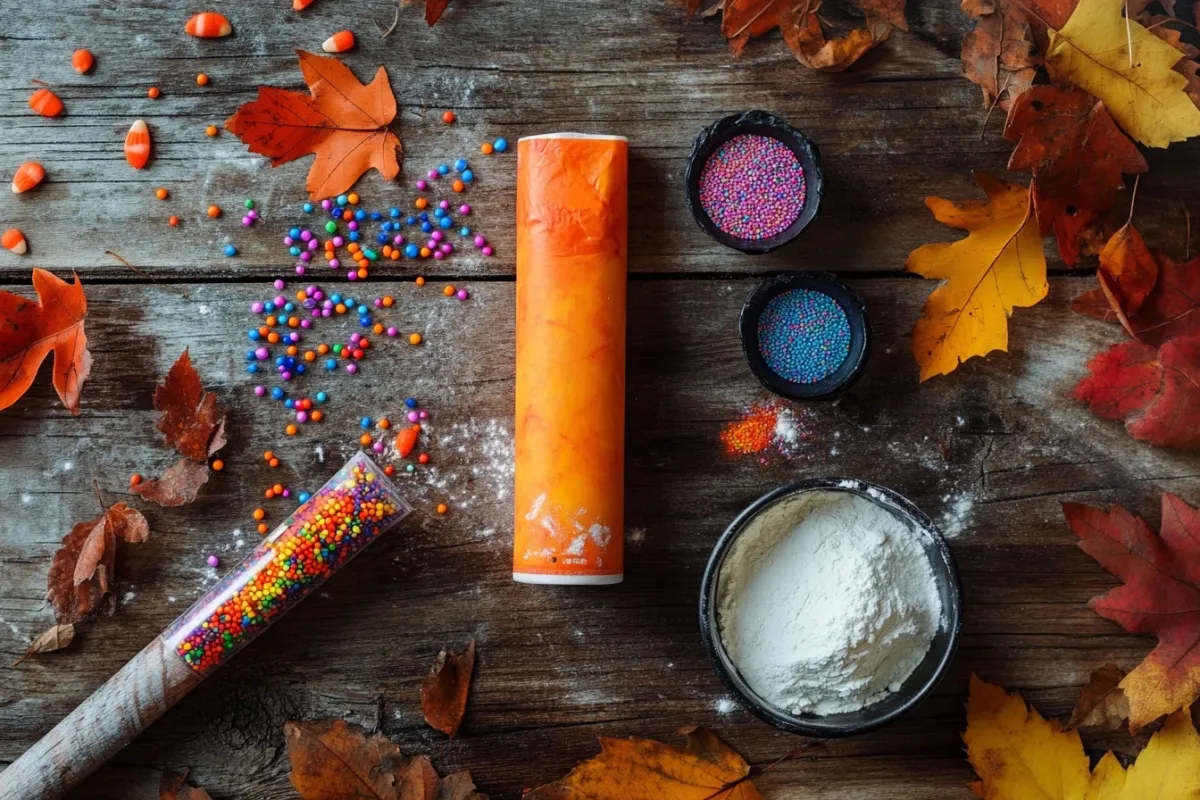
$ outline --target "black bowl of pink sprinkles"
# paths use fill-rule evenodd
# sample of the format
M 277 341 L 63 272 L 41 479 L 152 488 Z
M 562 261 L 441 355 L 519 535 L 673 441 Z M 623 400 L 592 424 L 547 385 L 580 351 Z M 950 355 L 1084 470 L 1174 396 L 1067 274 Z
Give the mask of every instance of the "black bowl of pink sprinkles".
M 795 239 L 816 216 L 824 190 L 824 179 L 817 147 L 810 139 L 781 119 L 765 111 L 751 110 L 723 118 L 702 130 L 695 139 L 687 163 L 685 176 L 687 205 L 698 225 L 718 242 L 746 253 L 759 254 L 773 251 Z

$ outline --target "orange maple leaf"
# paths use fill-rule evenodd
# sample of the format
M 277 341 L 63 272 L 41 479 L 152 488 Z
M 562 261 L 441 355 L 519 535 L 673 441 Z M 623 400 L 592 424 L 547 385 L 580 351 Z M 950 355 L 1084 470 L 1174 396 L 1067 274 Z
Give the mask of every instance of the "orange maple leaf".
M 633 737 L 628 739 L 601 738 L 601 754 L 577 766 L 566 778 L 531 791 L 522 800 L 571 800 L 576 797 L 594 800 L 763 800 L 763 796 L 750 779 L 751 767 L 738 753 L 727 746 L 713 733 L 701 727 L 688 727 L 681 730 L 687 737 L 686 747 L 681 749 L 650 740 Z
M 270 157 L 274 167 L 309 154 L 317 155 L 305 183 L 311 198 L 318 199 L 339 194 L 349 189 L 367 169 L 376 168 L 389 181 L 399 174 L 401 141 L 389 127 L 398 111 L 385 68 L 381 66 L 370 84 L 362 84 L 349 68 L 335 58 L 298 51 L 300 67 L 311 94 L 260 85 L 257 99 L 241 106 L 225 124 L 226 128 L 239 137 L 253 152 Z
M 92 362 L 84 329 L 88 303 L 77 275 L 72 285 L 46 271 L 34 268 L 32 280 L 39 302 L 8 292 L 0 292 L 0 411 L 13 405 L 30 387 L 41 364 L 50 353 L 54 353 L 53 384 L 61 400 L 71 413 L 78 414 L 81 388 L 89 375 Z

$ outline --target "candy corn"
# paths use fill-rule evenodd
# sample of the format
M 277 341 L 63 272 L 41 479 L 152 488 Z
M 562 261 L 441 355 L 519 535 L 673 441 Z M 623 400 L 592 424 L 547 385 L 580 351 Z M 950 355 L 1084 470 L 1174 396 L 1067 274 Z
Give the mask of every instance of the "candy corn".
M 294 11 L 301 11 L 313 4 L 317 0 L 293 0 L 292 6 Z
M 38 185 L 45 177 L 45 170 L 39 162 L 29 161 L 21 165 L 15 173 L 11 185 L 11 189 L 14 194 L 19 194 L 27 191 Z
M 227 18 L 216 12 L 207 11 L 199 13 L 190 18 L 185 26 L 185 32 L 192 36 L 200 38 L 220 38 L 232 34 L 232 27 Z
M 151 138 L 147 124 L 141 120 L 137 120 L 131 126 L 125 140 L 124 147 L 124 154 L 127 162 L 135 169 L 142 169 L 148 161 L 151 153 Z
M 84 74 L 91 70 L 94 63 L 94 56 L 88 49 L 80 49 L 75 51 L 72 57 L 72 65 L 75 71 L 80 74 Z
M 15 254 L 22 255 L 26 253 L 28 249 L 27 243 L 21 231 L 15 228 L 12 228 L 5 231 L 0 237 L 0 244 L 7 249 Z
M 34 92 L 29 101 L 29 106 L 35 113 L 47 117 L 56 117 L 62 113 L 64 107 L 60 98 L 48 89 L 42 88 Z
M 338 53 L 346 51 L 352 48 L 355 43 L 355 38 L 352 32 L 348 30 L 342 30 L 329 37 L 322 45 L 322 49 L 328 53 Z

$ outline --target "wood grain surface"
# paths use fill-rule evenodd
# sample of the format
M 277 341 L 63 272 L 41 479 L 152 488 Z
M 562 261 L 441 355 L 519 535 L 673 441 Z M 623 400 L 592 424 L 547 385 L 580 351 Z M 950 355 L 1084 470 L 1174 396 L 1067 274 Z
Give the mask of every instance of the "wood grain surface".
M 234 21 L 235 37 L 199 42 L 181 34 L 189 10 L 157 0 L 112 4 L 29 1 L 7 7 L 0 42 L 0 172 L 35 157 L 50 171 L 47 184 L 25 196 L 0 195 L 0 220 L 26 231 L 31 255 L 0 254 L 0 281 L 27 292 L 30 265 L 80 271 L 89 295 L 94 369 L 77 418 L 62 409 L 45 375 L 0 420 L 0 654 L 7 665 L 53 620 L 43 597 L 50 557 L 74 522 L 97 514 L 90 481 L 98 478 L 107 496 L 145 507 L 152 538 L 118 548 L 114 614 L 84 625 L 71 649 L 0 669 L 0 764 L 10 763 L 114 673 L 217 579 L 207 554 L 231 564 L 255 544 L 251 512 L 271 482 L 315 489 L 357 446 L 359 416 L 398 415 L 403 397 L 416 396 L 431 410 L 431 466 L 401 482 L 419 510 L 98 771 L 73 798 L 153 797 L 163 767 L 184 767 L 217 798 L 291 798 L 282 723 L 335 715 L 382 731 L 411 753 L 430 753 L 441 770 L 470 768 L 482 790 L 512 800 L 598 751 L 597 737 L 636 735 L 672 740 L 679 725 L 705 723 L 760 766 L 799 743 L 728 704 L 699 641 L 696 605 L 701 572 L 715 538 L 744 505 L 779 483 L 815 475 L 852 475 L 900 490 L 951 532 L 968 604 L 961 650 L 949 678 L 911 717 L 870 735 L 834 742 L 759 779 L 768 798 L 920 800 L 969 797 L 960 735 L 969 673 L 1019 689 L 1046 714 L 1065 715 L 1090 670 L 1109 660 L 1131 668 L 1153 645 L 1094 615 L 1085 602 L 1116 582 L 1077 548 L 1061 517 L 1059 501 L 1121 502 L 1155 522 L 1161 490 L 1200 501 L 1200 458 L 1142 446 L 1066 398 L 1089 356 L 1122 337 L 1117 329 L 1070 313 L 1069 300 L 1095 283 L 1088 274 L 1056 274 L 1046 303 L 1013 315 L 1011 349 L 919 387 L 907 335 L 932 285 L 897 273 L 913 245 L 955 238 L 930 220 L 923 196 L 974 197 L 970 169 L 1002 171 L 1009 149 L 956 59 L 967 21 L 954 3 L 911 2 L 912 33 L 900 33 L 844 75 L 806 72 L 772 36 L 731 63 L 713 21 L 689 21 L 667 2 L 456 0 L 436 29 L 425 29 L 418 7 L 401 8 L 396 33 L 380 38 L 396 9 L 391 2 L 322 0 L 299 16 L 283 1 L 210 4 Z M 513 352 L 512 156 L 478 156 L 479 141 L 558 129 L 628 134 L 631 142 L 631 200 L 626 583 L 606 590 L 519 586 L 510 580 Z M 278 240 L 298 216 L 308 159 L 273 170 L 227 134 L 209 141 L 202 128 L 222 121 L 262 83 L 302 89 L 293 53 L 351 26 L 361 43 L 346 59 L 363 78 L 385 63 L 402 108 L 399 130 L 408 158 L 400 185 L 368 175 L 358 187 L 370 205 L 406 204 L 412 180 L 434 163 L 466 154 L 479 164 L 475 225 L 497 244 L 496 258 L 457 257 L 437 269 L 474 293 L 465 304 L 412 284 L 413 263 L 390 263 L 364 292 L 397 296 L 387 321 L 426 334 L 422 348 L 385 340 L 353 379 L 340 372 L 305 384 L 331 393 L 328 421 L 287 439 L 283 408 L 253 396 L 243 365 L 249 302 L 273 295 L 268 280 L 290 269 Z M 866 299 L 878 343 L 864 378 L 837 403 L 795 406 L 804 436 L 793 458 L 728 458 L 718 434 L 748 403 L 768 397 L 747 370 L 735 333 L 739 308 L 762 274 L 795 267 L 838 269 Z M 717 117 L 752 106 L 778 111 L 820 143 L 830 185 L 819 220 L 794 246 L 764 257 L 740 256 L 709 241 L 690 220 L 682 202 L 682 166 L 694 132 Z M 125 495 L 129 473 L 157 474 L 174 460 L 153 425 L 152 388 L 184 348 L 230 412 L 226 467 L 189 507 L 162 510 Z M 1137 221 L 1152 242 L 1182 257 L 1189 246 L 1184 201 L 1194 201 L 1200 151 L 1194 143 L 1150 154 L 1151 172 L 1139 188 Z M 465 725 L 452 743 L 422 723 L 418 687 L 441 647 L 459 648 L 474 636 L 480 659 Z M 121 158 L 123 132 L 139 116 L 152 124 L 157 148 L 152 168 L 135 174 Z M 24 107 L 34 78 L 49 82 L 68 105 L 64 118 L 41 120 Z M 96 72 L 83 78 L 70 71 L 70 51 L 83 45 L 97 53 Z M 256 198 L 265 220 L 250 234 L 238 225 L 242 198 Z M 1137 752 L 1128 736 L 1087 734 L 1087 746 Z M 154 279 L 131 271 L 103 253 L 116 250 Z M 231 211 L 214 223 L 202 211 L 215 201 Z M 461 115 L 454 127 L 436 121 L 445 106 Z M 284 462 L 270 471 L 260 455 L 270 447 Z M 240 257 L 220 256 L 224 241 L 236 241 Z

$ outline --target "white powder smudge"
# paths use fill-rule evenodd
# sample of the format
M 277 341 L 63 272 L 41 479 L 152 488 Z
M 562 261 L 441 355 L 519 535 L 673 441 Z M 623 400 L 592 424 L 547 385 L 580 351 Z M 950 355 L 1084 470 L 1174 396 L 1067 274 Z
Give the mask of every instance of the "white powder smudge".
M 200 304 L 198 308 L 198 314 L 203 315 L 208 315 L 210 312 L 210 307 L 204 304 Z
M 74 465 L 72 461 L 64 461 L 61 466 L 62 471 L 67 472 L 74 470 Z
M 533 521 L 539 513 L 546 499 L 546 494 L 542 493 L 535 498 L 528 513 L 525 516 L 526 520 Z
M 738 705 L 735 700 L 727 696 L 716 698 L 713 704 L 713 709 L 719 714 L 723 715 L 732 713 L 738 709 Z
M 177 602 L 177 598 L 173 596 L 168 596 L 166 600 L 170 603 L 175 603 Z
M 16 625 L 6 620 L 2 617 L 0 617 L 0 623 L 6 626 L 13 634 L 19 638 L 23 638 L 28 641 L 30 637 L 22 637 L 20 628 Z
M 20 499 L 22 504 L 26 504 L 27 505 L 31 503 L 33 499 L 31 495 L 27 493 L 23 493 Z
M 625 534 L 625 543 L 627 547 L 631 552 L 635 551 L 641 547 L 645 540 L 647 532 L 646 528 L 636 527 L 627 530 Z
M 798 443 L 801 437 L 801 432 L 792 409 L 785 407 L 777 414 L 774 430 L 774 438 L 782 445 L 793 446 Z
M 590 526 L 588 532 L 594 542 L 599 548 L 603 549 L 607 548 L 611 540 L 611 529 L 607 526 L 596 523 Z
M 539 524 L 554 537 L 557 537 L 561 535 L 561 531 L 558 524 L 550 515 L 546 515 L 541 520 Z
M 970 521 L 975 503 L 975 497 L 967 492 L 956 497 L 949 495 L 943 496 L 943 501 L 949 504 L 940 519 L 940 528 L 946 539 L 954 539 L 964 533 Z
M 574 556 L 582 556 L 587 538 L 586 534 L 577 537 L 571 541 L 567 549 L 564 551 L 565 555 Z
M 324 464 L 325 460 L 325 450 L 322 444 L 318 443 L 315 448 L 314 451 L 320 464 Z
M 132 600 L 136 598 L 136 593 L 131 591 L 125 593 L 122 598 L 122 602 L 125 604 L 129 604 Z

